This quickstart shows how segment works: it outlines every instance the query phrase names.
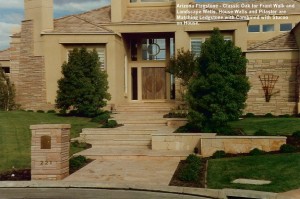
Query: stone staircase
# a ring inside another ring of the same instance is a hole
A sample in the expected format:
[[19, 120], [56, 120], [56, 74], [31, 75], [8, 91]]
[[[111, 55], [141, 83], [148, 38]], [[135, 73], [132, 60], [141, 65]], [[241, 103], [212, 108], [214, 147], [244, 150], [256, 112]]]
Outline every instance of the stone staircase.
[[[124, 124], [121, 127], [109, 129], [102, 128], [84, 129], [80, 135], [80, 140], [92, 144], [92, 148], [79, 153], [79, 155], [84, 155], [91, 158], [107, 156], [121, 156], [119, 155], [128, 156], [159, 156], [163, 153], [166, 157], [171, 154], [164, 152], [158, 153], [151, 151], [151, 142], [152, 138], [151, 135], [157, 133], [171, 133], [176, 129], [166, 126], [166, 119], [162, 116], [169, 112], [171, 108], [175, 107], [176, 103], [162, 102], [147, 102], [139, 103], [135, 103], [125, 104], [117, 106], [113, 112], [111, 119], [115, 120], [120, 124]], [[178, 154], [174, 153], [174, 155], [184, 156], [187, 154]]]

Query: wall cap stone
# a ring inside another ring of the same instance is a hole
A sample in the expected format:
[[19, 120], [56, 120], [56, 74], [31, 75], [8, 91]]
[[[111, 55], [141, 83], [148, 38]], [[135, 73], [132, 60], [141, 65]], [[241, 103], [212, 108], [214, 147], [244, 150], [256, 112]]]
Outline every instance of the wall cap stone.
[[[215, 136], [213, 139], [287, 139], [287, 137], [283, 136]], [[204, 137], [201, 139], [212, 139], [211, 137]]]
[[71, 127], [71, 125], [69, 124], [39, 124], [37, 125], [30, 125], [30, 129], [32, 130], [43, 129], [70, 129]]
[[159, 133], [157, 134], [152, 134], [152, 136], [197, 136], [210, 137], [208, 138], [212, 137], [215, 137], [216, 135], [216, 133], [171, 133], [173, 134], [167, 133]]

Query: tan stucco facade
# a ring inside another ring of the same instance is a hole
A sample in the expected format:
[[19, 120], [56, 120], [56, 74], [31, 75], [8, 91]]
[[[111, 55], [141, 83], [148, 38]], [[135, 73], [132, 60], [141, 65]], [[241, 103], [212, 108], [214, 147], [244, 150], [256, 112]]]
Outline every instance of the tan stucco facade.
[[[135, 4], [127, 0], [111, 0], [111, 6], [98, 9], [82, 14], [69, 16], [53, 20], [53, 0], [24, 0], [25, 6], [25, 18], [22, 24], [21, 32], [12, 36], [9, 60], [0, 60], [0, 64], [11, 66], [11, 76], [16, 85], [17, 91], [17, 101], [26, 109], [49, 109], [54, 107], [57, 89], [57, 81], [62, 77], [61, 66], [68, 58], [68, 52], [75, 47], [84, 47], [101, 51], [105, 69], [108, 74], [109, 90], [112, 98], [109, 104], [122, 104], [137, 101], [158, 101], [175, 100], [181, 98], [177, 93], [175, 98], [171, 93], [173, 80], [169, 74], [162, 72], [169, 58], [180, 48], [191, 49], [191, 41], [195, 38], [204, 42], [215, 27], [219, 28], [224, 37], [233, 41], [235, 45], [241, 48], [249, 61], [247, 69], [247, 74], [252, 87], [248, 98], [246, 112], [261, 114], [271, 112], [275, 114], [294, 114], [299, 112], [297, 107], [299, 96], [298, 87], [299, 47], [270, 48], [264, 47], [269, 43], [274, 43], [272, 39], [289, 32], [281, 32], [279, 28], [281, 23], [292, 23], [294, 27], [290, 37], [300, 45], [300, 26], [295, 26], [299, 21], [300, 13], [290, 15], [288, 20], [264, 21], [258, 20], [201, 21], [198, 25], [177, 25], [176, 16], [176, 3], [189, 3], [189, 0], [179, 0], [171, 2], [144, 3], [138, 0]], [[261, 83], [258, 76], [267, 73], [271, 73], [280, 76], [273, 90], [279, 91], [271, 97], [270, 102], [265, 102], [265, 98]], [[261, 25], [274, 23], [274, 31], [268, 32], [248, 32], [248, 25]], [[149, 54], [149, 47], [154, 41], [164, 43], [159, 48], [159, 55]], [[152, 94], [148, 92], [154, 89], [157, 93]], [[153, 83], [153, 87], [148, 85]]]

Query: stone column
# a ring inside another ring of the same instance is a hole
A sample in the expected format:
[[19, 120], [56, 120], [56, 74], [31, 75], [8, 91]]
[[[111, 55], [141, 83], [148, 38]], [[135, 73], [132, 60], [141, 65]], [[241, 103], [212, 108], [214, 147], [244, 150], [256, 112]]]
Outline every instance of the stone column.
[[61, 180], [69, 175], [69, 159], [70, 137], [70, 130], [71, 126], [68, 124], [43, 124], [39, 125], [31, 125], [30, 128], [32, 132], [31, 147], [31, 180]]

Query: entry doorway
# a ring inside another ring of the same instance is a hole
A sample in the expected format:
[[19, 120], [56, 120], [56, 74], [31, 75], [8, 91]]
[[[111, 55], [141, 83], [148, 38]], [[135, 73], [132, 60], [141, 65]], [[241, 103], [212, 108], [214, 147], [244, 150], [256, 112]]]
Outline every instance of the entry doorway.
[[155, 100], [166, 99], [166, 75], [165, 68], [163, 67], [143, 67], [142, 70], [142, 99], [145, 100]]

